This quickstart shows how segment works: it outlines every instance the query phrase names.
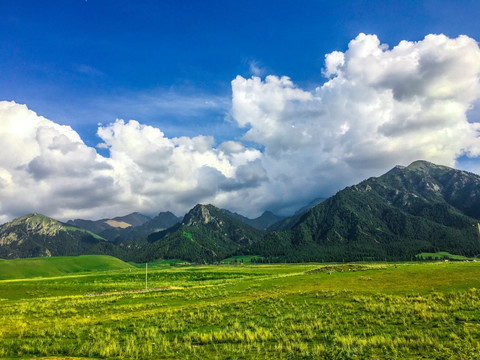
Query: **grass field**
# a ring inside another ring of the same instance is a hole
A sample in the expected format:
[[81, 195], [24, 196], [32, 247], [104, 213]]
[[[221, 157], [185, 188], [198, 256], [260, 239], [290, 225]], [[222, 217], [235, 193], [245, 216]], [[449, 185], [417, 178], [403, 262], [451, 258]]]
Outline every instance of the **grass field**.
[[85, 294], [142, 288], [146, 282], [144, 269], [131, 266], [108, 271], [70, 273], [49, 278], [12, 279], [0, 281], [0, 358], [58, 357], [145, 359], [363, 359], [367, 358], [392, 359], [420, 358], [439, 359], [480, 359], [480, 289], [480, 263], [468, 262], [433, 263], [311, 264], [172, 266], [168, 262], [149, 265], [149, 287], [165, 287], [163, 291], [136, 293], [119, 293], [91, 296]]
[[9, 260], [0, 259], [0, 280], [55, 276], [64, 275], [71, 273], [88, 272], [127, 269], [133, 267], [114, 257], [98, 255], [82, 255], [84, 256], [66, 257], [55, 257], [33, 258]]

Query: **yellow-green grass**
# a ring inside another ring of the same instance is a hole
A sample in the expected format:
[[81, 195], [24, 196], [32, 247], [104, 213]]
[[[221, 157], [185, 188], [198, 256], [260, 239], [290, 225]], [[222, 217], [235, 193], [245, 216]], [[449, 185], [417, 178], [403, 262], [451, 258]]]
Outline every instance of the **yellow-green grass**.
[[124, 359], [397, 359], [415, 358], [450, 359], [458, 358], [473, 359], [480, 357], [480, 263], [439, 263], [303, 264], [192, 266], [152, 266], [149, 272], [149, 287], [174, 286], [178, 288], [157, 292], [82, 296], [88, 292], [111, 291], [144, 287], [145, 270], [137, 268], [35, 280], [0, 281], [0, 345], [0, 358], [57, 357]]
[[84, 255], [73, 257], [50, 257], [32, 258], [8, 260], [0, 259], [0, 280], [29, 278], [58, 276], [73, 273], [82, 273], [96, 271], [102, 271], [128, 269], [132, 266], [112, 256], [96, 255]]

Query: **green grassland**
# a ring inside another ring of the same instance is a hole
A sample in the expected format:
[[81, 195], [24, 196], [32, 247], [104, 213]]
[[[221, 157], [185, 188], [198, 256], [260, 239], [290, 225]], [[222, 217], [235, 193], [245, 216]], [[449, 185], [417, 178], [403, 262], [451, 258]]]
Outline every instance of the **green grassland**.
[[125, 264], [124, 268], [107, 271], [70, 273], [48, 278], [13, 279], [0, 281], [0, 358], [67, 357], [121, 359], [381, 359], [427, 358], [432, 359], [475, 359], [480, 357], [480, 262], [465, 262], [322, 264], [229, 264], [198, 266], [157, 262], [149, 264], [149, 286], [160, 291], [114, 293], [92, 296], [87, 294], [142, 288], [145, 283], [145, 269]]
[[0, 280], [41, 277], [47, 277], [63, 275], [71, 273], [90, 272], [127, 269], [131, 268], [132, 266], [112, 256], [96, 255], [84, 255], [80, 256], [76, 256], [32, 258], [8, 260], [0, 259]]

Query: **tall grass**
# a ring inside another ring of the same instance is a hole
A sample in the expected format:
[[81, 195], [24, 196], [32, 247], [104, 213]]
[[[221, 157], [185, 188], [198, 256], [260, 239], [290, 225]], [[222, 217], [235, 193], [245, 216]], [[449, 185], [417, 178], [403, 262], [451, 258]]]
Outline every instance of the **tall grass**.
[[[313, 265], [236, 268], [196, 267], [177, 269], [157, 269], [152, 275], [154, 284], [183, 285], [183, 289], [159, 292], [131, 294], [114, 294], [90, 297], [83, 294], [55, 296], [26, 295], [22, 298], [7, 299], [0, 302], [0, 357], [67, 356], [113, 359], [147, 359], [152, 358], [195, 359], [215, 358], [242, 359], [268, 358], [285, 359], [350, 359], [379, 358], [400, 359], [426, 356], [436, 359], [465, 358], [480, 358], [480, 291], [471, 286], [479, 269], [468, 264], [441, 268], [452, 278], [463, 278], [465, 282], [446, 286], [425, 286], [423, 275], [432, 278], [432, 284], [441, 282], [429, 272], [436, 264], [422, 264], [388, 269], [377, 267], [355, 271], [312, 271]], [[93, 278], [92, 288], [128, 287], [126, 274], [109, 273]], [[381, 289], [369, 285], [349, 286], [368, 276], [368, 284], [396, 279], [390, 287]], [[46, 284], [66, 293], [73, 292], [66, 278], [61, 281], [56, 279]], [[24, 281], [22, 285], [26, 292], [39, 285], [34, 281]], [[87, 284], [80, 282], [78, 286], [82, 292]], [[404, 279], [412, 285], [408, 288], [403, 287]]]

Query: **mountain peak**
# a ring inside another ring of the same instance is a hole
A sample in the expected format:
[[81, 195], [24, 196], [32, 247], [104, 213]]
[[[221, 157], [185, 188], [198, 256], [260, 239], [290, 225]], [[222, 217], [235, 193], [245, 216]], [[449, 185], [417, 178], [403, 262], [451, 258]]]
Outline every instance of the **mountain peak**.
[[477, 255], [480, 250], [478, 223], [480, 219], [480, 176], [425, 161], [416, 161], [406, 167], [397, 166], [384, 175], [367, 179], [356, 185], [343, 189], [331, 198], [311, 209], [287, 232], [281, 233], [272, 232], [259, 242], [252, 245], [250, 252], [265, 256], [277, 256], [281, 259], [300, 261], [313, 261], [349, 259], [351, 261], [366, 259], [409, 259], [421, 252], [447, 251], [453, 253], [468, 256]]
[[418, 160], [413, 162], [405, 168], [406, 170], [415, 171], [425, 172], [428, 171], [441, 169], [446, 170], [452, 169], [446, 166], [434, 164], [434, 163], [424, 160]]
[[42, 214], [36, 213], [32, 213], [21, 217], [19, 217], [6, 224], [11, 227], [21, 225], [25, 225], [26, 229], [40, 234], [51, 235], [57, 233], [63, 226], [60, 222]]
[[195, 225], [199, 223], [203, 224], [207, 224], [216, 221], [215, 217], [212, 214], [212, 210], [214, 213], [216, 208], [212, 205], [198, 204], [188, 212], [185, 217], [183, 224], [190, 226]]
[[33, 213], [15, 219], [1, 226], [0, 227], [0, 258], [34, 257], [41, 256], [77, 255], [86, 251], [96, 244], [103, 240], [84, 230], [79, 228], [73, 227], [41, 214], [37, 213]]
[[119, 223], [123, 223], [133, 227], [142, 225], [147, 222], [151, 220], [151, 218], [147, 216], [137, 212], [133, 212], [133, 213], [123, 216], [116, 217], [112, 219], [106, 219], [107, 224], [108, 224], [113, 227], [118, 227], [118, 225], [113, 225], [108, 223], [107, 221], [112, 220]]
[[222, 212], [231, 216], [242, 222], [259, 230], [266, 230], [270, 226], [275, 223], [276, 223], [284, 218], [276, 215], [272, 212], [268, 210], [264, 211], [259, 217], [252, 219], [246, 217], [235, 212], [230, 211], [222, 208]]
[[408, 173], [416, 173], [419, 175], [430, 175], [438, 171], [442, 172], [452, 170], [456, 170], [449, 167], [442, 165], [438, 165], [428, 161], [424, 160], [416, 160], [407, 166], [397, 165], [384, 175], [404, 175]]
[[414, 161], [406, 167], [409, 169], [411, 169], [421, 167], [430, 167], [434, 166], [436, 167], [437, 165], [428, 161], [424, 160], [418, 160]]
[[185, 216], [182, 223], [170, 229], [152, 234], [148, 237], [151, 247], [151, 251], [154, 256], [165, 258], [178, 258], [190, 261], [201, 262], [212, 262], [235, 254], [239, 249], [259, 240], [262, 236], [262, 231], [256, 229], [246, 224], [231, 214], [224, 212], [212, 205], [208, 205], [198, 204], [189, 211]]

